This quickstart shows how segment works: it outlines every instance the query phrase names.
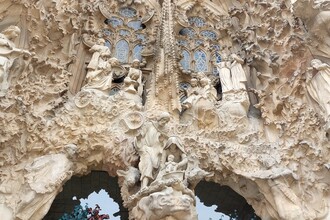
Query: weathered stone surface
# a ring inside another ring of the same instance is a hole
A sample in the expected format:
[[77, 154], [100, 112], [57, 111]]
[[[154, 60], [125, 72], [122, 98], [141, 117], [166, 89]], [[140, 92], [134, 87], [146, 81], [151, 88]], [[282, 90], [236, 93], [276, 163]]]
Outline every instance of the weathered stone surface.
[[329, 99], [330, 95], [329, 2], [313, 0], [289, 1], [250, 1], [191, 0], [158, 2], [153, 0], [129, 1], [88, 0], [76, 1], [20, 1], [0, 0], [0, 175], [0, 207], [1, 219], [42, 219], [63, 185], [73, 175], [83, 175], [93, 170], [105, 170], [112, 176], [118, 176], [124, 205], [130, 210], [130, 219], [197, 219], [193, 188], [202, 179], [229, 186], [244, 197], [262, 219], [329, 219], [330, 116]]

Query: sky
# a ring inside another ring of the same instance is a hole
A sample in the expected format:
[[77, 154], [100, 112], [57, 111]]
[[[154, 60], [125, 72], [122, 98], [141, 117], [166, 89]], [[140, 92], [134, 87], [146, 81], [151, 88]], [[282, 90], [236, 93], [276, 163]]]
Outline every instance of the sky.
[[[94, 192], [89, 195], [88, 198], [82, 198], [78, 200], [80, 200], [80, 204], [84, 207], [86, 203], [87, 203], [89, 207], [95, 208], [95, 205], [98, 204], [101, 208], [100, 214], [109, 214], [111, 220], [120, 220], [120, 217], [114, 217], [113, 214], [119, 211], [119, 207], [117, 203], [112, 199], [104, 189], [103, 189], [98, 192]], [[196, 197], [196, 207], [198, 215], [198, 219], [201, 220], [229, 220], [230, 218], [226, 215], [222, 213], [217, 212], [213, 211], [218, 207], [214, 205], [210, 207], [205, 206], [199, 199], [200, 198]], [[72, 198], [75, 200], [78, 198], [74, 197]]]

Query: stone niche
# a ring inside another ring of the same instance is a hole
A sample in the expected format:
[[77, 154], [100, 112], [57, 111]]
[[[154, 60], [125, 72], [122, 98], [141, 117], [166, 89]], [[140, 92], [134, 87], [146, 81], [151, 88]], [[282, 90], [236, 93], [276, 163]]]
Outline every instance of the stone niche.
[[42, 219], [48, 212], [55, 198], [61, 191], [64, 184], [74, 176], [85, 176], [93, 170], [104, 171], [110, 176], [118, 179], [122, 204], [128, 211], [130, 220], [198, 220], [195, 197], [197, 184], [204, 180], [222, 186], [227, 186], [243, 197], [261, 219], [301, 220], [306, 219], [329, 220], [330, 146], [330, 97], [329, 2], [320, 0], [289, 1], [221, 0], [143, 1], [107, 0], [27, 1], [1, 0], [0, 13], [0, 209], [1, 219]]

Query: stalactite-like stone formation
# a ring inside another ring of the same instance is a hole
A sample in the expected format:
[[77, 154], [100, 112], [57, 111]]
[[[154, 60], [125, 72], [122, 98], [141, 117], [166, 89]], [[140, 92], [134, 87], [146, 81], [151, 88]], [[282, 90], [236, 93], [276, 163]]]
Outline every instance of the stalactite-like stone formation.
[[84, 175], [93, 170], [102, 170], [119, 177], [122, 198], [132, 220], [199, 219], [196, 211], [194, 189], [200, 180], [205, 180], [228, 186], [244, 197], [262, 219], [300, 220], [305, 219], [329, 219], [330, 119], [330, 57], [329, 34], [330, 6], [328, 1], [307, 0], [303, 1], [252, 1], [188, 0], [159, 2], [151, 0], [135, 1], [84, 0], [80, 1], [19, 1], [1, 0], [0, 9], [0, 206], [1, 219], [42, 219], [65, 182], [74, 175]]

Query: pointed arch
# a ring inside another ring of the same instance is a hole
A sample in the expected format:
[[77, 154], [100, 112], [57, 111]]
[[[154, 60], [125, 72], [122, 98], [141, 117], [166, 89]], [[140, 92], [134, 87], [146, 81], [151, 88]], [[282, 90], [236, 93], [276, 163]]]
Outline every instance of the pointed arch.
[[206, 53], [202, 50], [196, 50], [194, 53], [195, 69], [195, 71], [200, 72], [207, 72], [208, 69], [207, 64], [207, 57]]
[[115, 52], [115, 57], [122, 63], [127, 63], [128, 61], [129, 49], [129, 45], [127, 41], [125, 40], [119, 40], [116, 45]]

